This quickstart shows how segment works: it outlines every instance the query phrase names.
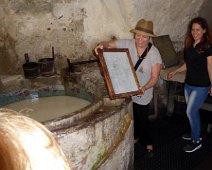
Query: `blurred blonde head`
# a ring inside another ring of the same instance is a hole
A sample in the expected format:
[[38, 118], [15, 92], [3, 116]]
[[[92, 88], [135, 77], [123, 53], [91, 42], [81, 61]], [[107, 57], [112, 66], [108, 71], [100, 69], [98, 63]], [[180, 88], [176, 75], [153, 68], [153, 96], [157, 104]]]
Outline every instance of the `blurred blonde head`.
[[1, 169], [6, 170], [70, 170], [70, 167], [66, 158], [59, 146], [52, 133], [44, 126], [38, 122], [28, 117], [22, 115], [12, 110], [6, 109], [0, 109], [0, 165]]

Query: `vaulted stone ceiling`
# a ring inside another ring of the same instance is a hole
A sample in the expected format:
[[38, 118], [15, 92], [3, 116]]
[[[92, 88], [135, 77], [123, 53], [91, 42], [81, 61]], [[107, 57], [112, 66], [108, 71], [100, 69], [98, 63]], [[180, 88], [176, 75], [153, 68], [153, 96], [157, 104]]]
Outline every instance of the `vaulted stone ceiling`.
[[45, 56], [51, 56], [51, 47], [55, 46], [55, 53], [60, 65], [66, 64], [66, 57], [72, 61], [89, 59], [93, 57], [92, 52], [93, 47], [100, 41], [104, 40], [108, 40], [114, 37], [119, 38], [129, 38], [133, 35], [128, 31], [134, 27], [137, 21], [142, 18], [154, 21], [154, 30], [157, 35], [169, 34], [173, 41], [181, 41], [183, 40], [187, 25], [190, 19], [198, 15], [202, 15], [210, 20], [209, 14], [211, 3], [209, 0], [115, 0], [63, 0], [23, 0], [19, 1], [13, 0], [0, 0], [0, 58], [0, 72], [4, 73], [16, 71], [21, 67], [24, 62], [24, 53], [29, 53], [30, 60], [36, 60]]

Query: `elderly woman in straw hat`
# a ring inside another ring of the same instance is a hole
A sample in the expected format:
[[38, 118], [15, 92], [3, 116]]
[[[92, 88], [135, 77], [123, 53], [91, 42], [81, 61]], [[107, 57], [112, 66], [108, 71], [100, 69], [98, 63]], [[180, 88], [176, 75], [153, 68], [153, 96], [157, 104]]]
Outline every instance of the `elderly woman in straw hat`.
[[[150, 123], [148, 117], [148, 112], [150, 103], [153, 97], [153, 88], [156, 84], [158, 80], [162, 62], [160, 54], [158, 50], [155, 46], [150, 43], [151, 37], [154, 37], [155, 35], [153, 31], [153, 22], [142, 19], [137, 22], [137, 23], [135, 28], [129, 31], [134, 34], [132, 39], [120, 39], [112, 41], [105, 41], [100, 43], [94, 50], [97, 55], [98, 48], [128, 48], [131, 56], [132, 61], [135, 67], [136, 73], [139, 80], [140, 86], [141, 94], [136, 96], [132, 96], [134, 117], [134, 134], [135, 142], [139, 141], [146, 146], [147, 151], [149, 152], [153, 151], [153, 142], [149, 130]], [[140, 64], [136, 63], [141, 57], [144, 58]]]

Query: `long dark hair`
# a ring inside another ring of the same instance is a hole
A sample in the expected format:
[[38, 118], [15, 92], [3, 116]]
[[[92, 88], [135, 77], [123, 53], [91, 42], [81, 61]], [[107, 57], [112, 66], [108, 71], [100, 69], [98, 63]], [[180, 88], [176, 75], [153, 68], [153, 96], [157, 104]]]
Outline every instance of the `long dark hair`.
[[201, 17], [197, 17], [195, 18], [194, 18], [190, 21], [188, 26], [187, 31], [185, 38], [184, 45], [185, 49], [186, 49], [192, 46], [194, 42], [194, 41], [193, 37], [191, 33], [192, 27], [193, 24], [196, 23], [200, 25], [202, 29], [205, 29], [206, 30], [201, 41], [202, 42], [207, 46], [205, 47], [209, 47], [211, 45], [212, 41], [211, 33], [209, 29], [208, 23], [207, 23], [206, 19], [205, 19]]

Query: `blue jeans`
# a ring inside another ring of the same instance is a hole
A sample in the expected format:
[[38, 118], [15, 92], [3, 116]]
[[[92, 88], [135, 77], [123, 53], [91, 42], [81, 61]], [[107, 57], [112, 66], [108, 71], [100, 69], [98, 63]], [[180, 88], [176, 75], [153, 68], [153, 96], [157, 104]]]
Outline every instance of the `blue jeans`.
[[194, 141], [198, 141], [200, 137], [201, 129], [200, 117], [199, 110], [204, 102], [208, 94], [210, 87], [201, 87], [191, 86], [187, 84], [186, 83], [184, 89], [186, 104], [187, 102], [187, 107], [186, 112], [190, 123], [191, 129], [191, 137]]

